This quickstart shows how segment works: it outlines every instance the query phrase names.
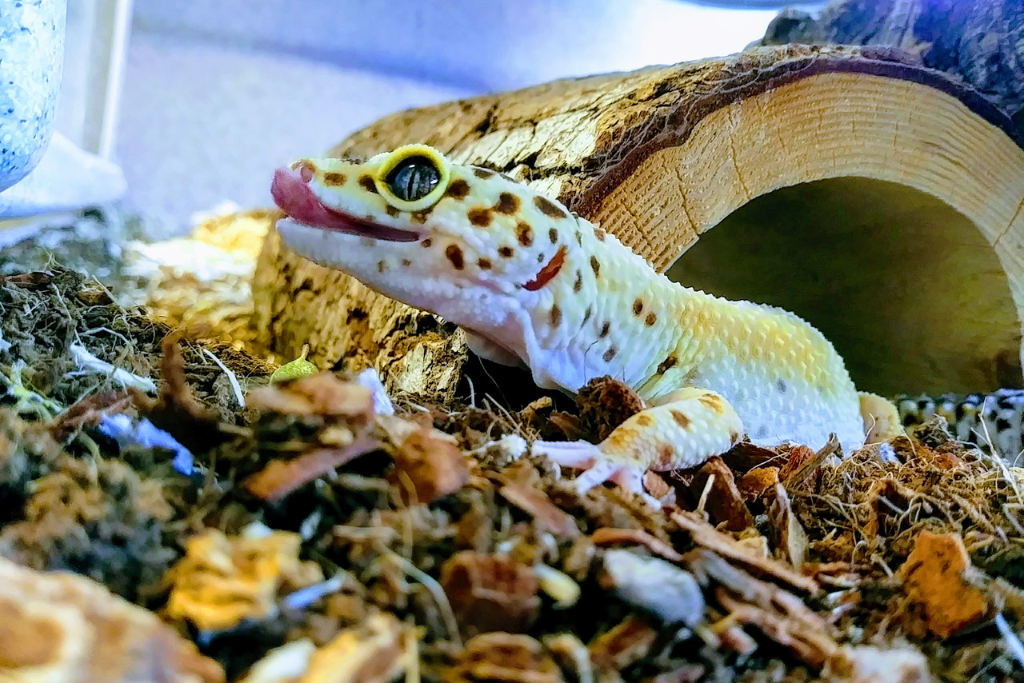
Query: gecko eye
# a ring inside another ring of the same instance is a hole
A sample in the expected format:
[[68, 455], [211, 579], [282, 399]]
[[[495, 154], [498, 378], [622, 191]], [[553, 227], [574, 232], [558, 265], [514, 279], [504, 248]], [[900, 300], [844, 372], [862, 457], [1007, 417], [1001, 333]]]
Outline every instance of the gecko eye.
[[415, 202], [427, 196], [437, 186], [441, 179], [441, 173], [432, 160], [422, 156], [413, 156], [403, 160], [394, 167], [387, 176], [385, 181], [389, 189], [398, 199], [408, 202]]
[[390, 153], [385, 153], [373, 158], [369, 169], [378, 192], [389, 205], [402, 211], [409, 212], [424, 211], [443, 197], [450, 180], [450, 165], [446, 158], [435, 149], [426, 145], [414, 144], [400, 147]]

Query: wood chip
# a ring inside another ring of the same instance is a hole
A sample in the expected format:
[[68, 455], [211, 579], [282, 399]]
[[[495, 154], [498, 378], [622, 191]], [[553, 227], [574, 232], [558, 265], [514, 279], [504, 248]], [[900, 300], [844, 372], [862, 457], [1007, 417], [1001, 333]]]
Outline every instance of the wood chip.
[[949, 638], [984, 617], [988, 610], [988, 602], [985, 595], [966, 580], [965, 575], [970, 571], [970, 559], [959, 533], [938, 535], [925, 530], [918, 535], [912, 552], [898, 571], [898, 576], [904, 581], [904, 592], [909, 600], [923, 607], [927, 629], [940, 638]]
[[703, 549], [687, 552], [686, 561], [696, 576], [706, 584], [712, 582], [719, 584], [714, 591], [715, 600], [729, 613], [726, 619], [714, 625], [714, 631], [719, 632], [726, 627], [739, 624], [753, 626], [780, 645], [790, 650], [806, 663], [821, 668], [839, 652], [839, 646], [831, 635], [828, 623], [812, 611], [794, 594], [776, 585], [757, 579], [742, 569], [734, 566], [717, 554]]
[[911, 489], [892, 479], [873, 482], [867, 493], [868, 513], [868, 519], [863, 529], [864, 535], [870, 539], [876, 538], [880, 533], [884, 534], [886, 521], [892, 518], [899, 518], [907, 509], [910, 501], [916, 494]]
[[695, 514], [683, 511], [672, 511], [669, 516], [679, 527], [690, 533], [695, 543], [733, 561], [739, 562], [751, 568], [769, 575], [793, 587], [816, 596], [820, 591], [819, 585], [811, 577], [806, 577], [775, 560], [759, 557], [741, 545], [731, 537], [717, 530]]
[[423, 503], [428, 504], [455, 493], [470, 481], [470, 472], [466, 459], [459, 448], [442, 434], [433, 429], [419, 428], [404, 439], [394, 454], [395, 468], [388, 473], [387, 479], [400, 494], [405, 504]]
[[753, 517], [747, 507], [733, 477], [733, 473], [720, 457], [712, 457], [697, 471], [689, 487], [692, 496], [700, 500], [709, 481], [713, 477], [710, 490], [707, 496], [704, 508], [714, 524], [725, 524], [729, 531], [741, 531], [754, 525]]
[[833, 435], [824, 447], [815, 453], [809, 454], [810, 449], [803, 446], [798, 446], [794, 448], [789, 460], [779, 473], [780, 479], [786, 487], [787, 491], [792, 492], [800, 488], [812, 478], [818, 472], [821, 465], [828, 457], [841, 451], [841, 447], [837, 438]]
[[737, 488], [744, 500], [748, 502], [760, 499], [767, 493], [772, 490], [779, 481], [780, 467], [763, 467], [761, 468], [753, 469], [744, 474], [737, 483]]
[[791, 447], [780, 471], [780, 479], [784, 481], [815, 458], [816, 452], [812, 449], [805, 445], [798, 444]]
[[774, 497], [767, 510], [769, 519], [772, 523], [777, 537], [776, 547], [782, 550], [792, 566], [800, 571], [806, 557], [808, 542], [807, 535], [803, 527], [792, 510], [788, 494], [782, 484], [776, 484]]
[[343, 381], [329, 371], [283, 384], [259, 388], [249, 393], [247, 403], [252, 408], [290, 415], [343, 418], [356, 426], [366, 426], [373, 420], [374, 412], [372, 391], [361, 384]]
[[632, 665], [649, 654], [658, 636], [658, 632], [649, 621], [638, 616], [631, 615], [608, 631], [596, 637], [588, 647], [591, 660], [597, 666], [610, 671], [618, 672]]
[[540, 643], [531, 637], [525, 635], [495, 632], [481, 634], [469, 640], [449, 670], [445, 672], [443, 680], [449, 683], [491, 682], [514, 683], [563, 683], [564, 679], [558, 666]]
[[617, 545], [640, 545], [646, 548], [651, 552], [671, 562], [682, 562], [682, 556], [669, 545], [648, 533], [642, 530], [628, 529], [599, 528], [591, 536], [591, 540], [595, 546], [602, 547]]
[[141, 681], [162, 681], [168, 683], [224, 683], [225, 675], [218, 662], [201, 655], [191, 641], [184, 638], [150, 611], [128, 602], [95, 581], [70, 572], [39, 572], [0, 558], [0, 679], [8, 683], [99, 681], [107, 683], [137, 683]]
[[486, 555], [468, 551], [461, 551], [452, 556], [441, 568], [440, 583], [450, 603], [463, 634], [468, 636], [491, 631], [524, 632], [532, 625], [539, 611], [538, 580], [531, 567], [500, 555]]
[[781, 464], [782, 460], [775, 451], [755, 445], [748, 441], [740, 441], [720, 457], [730, 469], [736, 472], [747, 472], [777, 459]]
[[187, 621], [200, 630], [214, 632], [227, 630], [246, 620], [258, 621], [271, 618], [276, 612], [278, 599], [286, 593], [318, 583], [324, 579], [322, 570], [316, 562], [300, 560], [302, 538], [294, 532], [275, 531], [265, 536], [228, 536], [216, 529], [206, 529], [203, 533], [189, 538], [185, 545], [185, 556], [172, 567], [166, 578], [171, 588], [166, 607], [167, 616], [175, 620]]
[[667, 483], [662, 475], [649, 469], [644, 475], [643, 483], [645, 488], [651, 496], [663, 502], [666, 502], [666, 497], [673, 492], [673, 488]]
[[242, 485], [251, 493], [264, 501], [278, 501], [306, 484], [330, 472], [360, 456], [381, 448], [381, 443], [375, 439], [367, 437], [360, 437], [346, 447], [336, 447], [316, 448], [294, 458], [274, 460], [269, 463], [260, 471], [246, 478]]
[[827, 624], [819, 620], [808, 621], [797, 619], [781, 611], [741, 602], [723, 588], [715, 592], [719, 602], [729, 613], [729, 619], [757, 628], [779, 645], [786, 648], [806, 663], [818, 668], [822, 667], [834, 658], [839, 652], [839, 646], [828, 634]]
[[573, 517], [555, 505], [543, 491], [528, 485], [520, 479], [503, 479], [504, 485], [499, 489], [499, 493], [508, 501], [531, 516], [538, 526], [559, 538], [574, 539], [581, 533]]

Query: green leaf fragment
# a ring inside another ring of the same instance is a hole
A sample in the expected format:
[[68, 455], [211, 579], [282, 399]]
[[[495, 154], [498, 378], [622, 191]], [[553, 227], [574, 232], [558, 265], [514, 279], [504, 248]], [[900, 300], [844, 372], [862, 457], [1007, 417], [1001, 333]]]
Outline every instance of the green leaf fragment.
[[309, 345], [304, 345], [300, 357], [281, 366], [272, 374], [270, 379], [271, 383], [278, 383], [298, 379], [319, 373], [319, 370], [314, 364], [306, 360], [309, 349]]

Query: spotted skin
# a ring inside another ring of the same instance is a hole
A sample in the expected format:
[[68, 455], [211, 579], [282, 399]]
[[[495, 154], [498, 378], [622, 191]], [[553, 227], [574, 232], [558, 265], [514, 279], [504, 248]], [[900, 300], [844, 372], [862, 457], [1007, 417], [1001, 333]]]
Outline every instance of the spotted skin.
[[[289, 218], [278, 222], [278, 231], [288, 248], [321, 264], [344, 271], [380, 293], [438, 315], [466, 329], [473, 352], [500, 363], [526, 366], [538, 386], [574, 393], [594, 377], [611, 376], [634, 388], [649, 406], [598, 445], [537, 443], [534, 448], [567, 465], [589, 470], [577, 479], [581, 491], [609, 479], [640, 493], [643, 472], [694, 466], [724, 451], [745, 434], [757, 445], [771, 446], [792, 440], [819, 449], [834, 432], [847, 452], [864, 444], [866, 432], [861, 400], [839, 355], [820, 333], [798, 317], [778, 308], [719, 298], [671, 281], [607, 232], [572, 214], [561, 204], [490, 170], [454, 164], [430, 148], [412, 145], [361, 163], [332, 159], [303, 159], [275, 174], [274, 196]], [[443, 178], [418, 220], [389, 194], [384, 177], [397, 160], [419, 154], [428, 156]], [[370, 221], [387, 235], [347, 234], [335, 228], [339, 215]]]
[[896, 402], [902, 424], [908, 427], [921, 424], [938, 414], [947, 420], [952, 436], [959, 441], [976, 445], [986, 452], [991, 452], [994, 448], [997, 454], [1012, 464], [1020, 464], [1024, 455], [1024, 389], [1002, 389], [989, 394], [978, 393], [963, 395], [948, 394], [936, 397], [924, 396], [898, 396]]

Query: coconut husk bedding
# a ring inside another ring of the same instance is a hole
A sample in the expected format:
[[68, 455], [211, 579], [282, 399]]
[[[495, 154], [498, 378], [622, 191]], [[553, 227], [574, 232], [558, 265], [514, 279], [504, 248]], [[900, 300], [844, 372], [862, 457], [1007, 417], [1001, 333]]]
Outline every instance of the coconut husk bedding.
[[[664, 503], [661, 511], [609, 485], [578, 496], [566, 475], [527, 448], [533, 438], [599, 440], [641, 406], [630, 389], [609, 378], [596, 380], [573, 400], [508, 381], [494, 368], [470, 364], [456, 400], [429, 406], [391, 395], [392, 411], [378, 409], [373, 390], [348, 368], [271, 381], [284, 359], [260, 355], [245, 337], [245, 315], [217, 293], [239, 270], [200, 277], [164, 266], [163, 286], [140, 286], [130, 273], [87, 274], [88, 265], [63, 266], [61, 249], [23, 247], [5, 254], [0, 292], [0, 364], [5, 392], [0, 414], [0, 608], [0, 670], [8, 680], [129, 681], [252, 681], [514, 681], [1021, 680], [1019, 631], [1024, 621], [1022, 470], [949, 437], [941, 418], [887, 444], [842, 454], [835, 443], [817, 452], [799, 445], [767, 450], [745, 443], [693, 470], [648, 476], [647, 488]], [[227, 332], [195, 311], [146, 303], [175, 300], [187, 285], [209, 311], [232, 310]], [[228, 256], [246, 247], [220, 243]]]

